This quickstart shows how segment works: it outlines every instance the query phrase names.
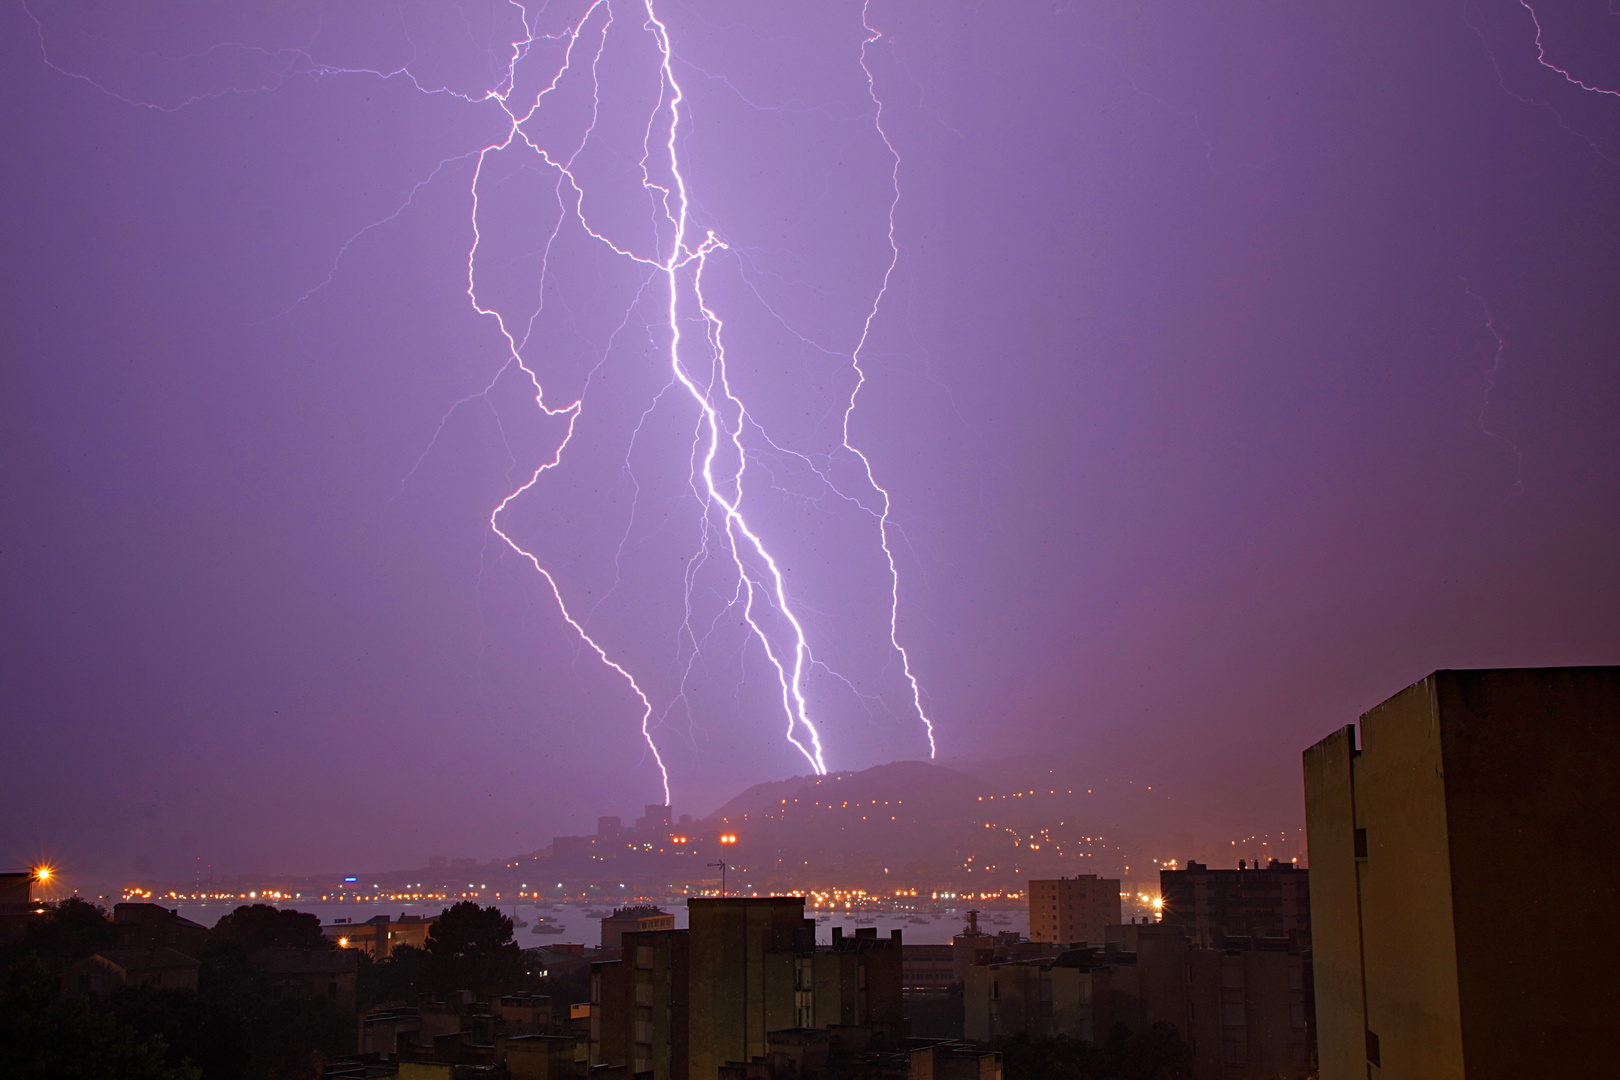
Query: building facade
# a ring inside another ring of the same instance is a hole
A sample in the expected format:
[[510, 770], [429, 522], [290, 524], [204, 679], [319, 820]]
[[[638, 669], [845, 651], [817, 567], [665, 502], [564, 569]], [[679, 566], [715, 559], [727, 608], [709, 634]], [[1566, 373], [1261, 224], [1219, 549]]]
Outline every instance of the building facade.
[[1620, 883], [1614, 830], [1620, 816], [1620, 667], [1437, 671], [1364, 715], [1359, 726], [1340, 729], [1303, 753], [1312, 898], [1317, 1022], [1322, 1080], [1386, 1080], [1611, 1075], [1620, 1030], [1612, 962], [1620, 952], [1620, 928], [1611, 911]]
[[1115, 927], [1115, 941], [1106, 946], [1067, 950], [1055, 957], [974, 965], [964, 985], [964, 1035], [981, 1042], [1027, 1033], [1033, 1037], [1067, 1037], [1089, 1042], [1105, 1041], [1116, 1026], [1138, 1033], [1161, 1023], [1170, 1024], [1190, 1049], [1195, 1080], [1302, 1080], [1310, 1074], [1313, 1041], [1310, 964], [1296, 937], [1224, 938], [1215, 949], [1198, 946], [1182, 927], [1162, 924]]
[[193, 957], [199, 957], [207, 937], [207, 928], [181, 916], [176, 911], [151, 903], [120, 902], [113, 906], [113, 927], [119, 948], [168, 947]]
[[772, 1059], [771, 1040], [788, 1031], [878, 1031], [897, 1036], [904, 1024], [901, 933], [879, 939], [874, 928], [861, 928], [848, 938], [835, 928], [831, 946], [815, 946], [813, 921], [803, 919], [803, 897], [691, 899], [688, 930], [641, 931], [624, 934], [620, 958], [592, 964], [591, 1068], [625, 1069], [629, 1075], [650, 1074], [652, 1080], [713, 1080], [735, 1066], [750, 1068]]
[[1082, 875], [1052, 880], [1030, 880], [1027, 885], [1031, 941], [1067, 944], [1103, 944], [1105, 937], [1105, 927], [1122, 923], [1120, 880], [1100, 878], [1096, 875]]
[[621, 946], [621, 937], [626, 934], [650, 931], [671, 930], [675, 928], [675, 916], [654, 906], [631, 906], [615, 909], [612, 914], [601, 919], [601, 948], [605, 950], [618, 950]]
[[1291, 934], [1308, 946], [1311, 933], [1309, 871], [1272, 859], [1267, 867], [1240, 865], [1237, 869], [1213, 869], [1191, 860], [1183, 870], [1160, 870], [1160, 890], [1163, 903], [1161, 921], [1186, 928], [1196, 942], [1208, 948], [1223, 936], [1255, 935], [1284, 936]]
[[197, 990], [200, 962], [170, 947], [156, 947], [101, 950], [65, 969], [61, 980], [64, 993], [96, 997], [121, 987], [143, 987], [156, 990]]
[[407, 945], [417, 948], [425, 948], [428, 935], [438, 916], [425, 916], [402, 914], [397, 921], [386, 915], [375, 916], [362, 924], [342, 921], [322, 927], [322, 934], [340, 948], [356, 949], [365, 952], [375, 960], [384, 960], [396, 949]]

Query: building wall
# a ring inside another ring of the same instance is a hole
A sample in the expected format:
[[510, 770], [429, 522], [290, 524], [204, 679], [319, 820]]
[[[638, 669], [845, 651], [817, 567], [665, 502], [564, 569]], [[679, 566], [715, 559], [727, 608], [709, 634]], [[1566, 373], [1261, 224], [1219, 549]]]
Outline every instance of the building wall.
[[627, 1066], [630, 1052], [630, 1031], [633, 1020], [633, 988], [623, 961], [602, 961], [591, 964], [590, 1041], [589, 1065], [593, 1068], [600, 1066]]
[[[1314, 912], [1323, 920], [1316, 943], [1317, 1001], [1323, 1080], [1588, 1075], [1609, 1071], [1620, 1019], [1613, 1002], [1612, 958], [1620, 952], [1620, 931], [1608, 911], [1620, 880], [1611, 837], [1620, 804], [1620, 667], [1435, 672], [1364, 715], [1360, 753], [1353, 751], [1351, 728], [1337, 733], [1305, 752], [1305, 775]], [[1358, 1014], [1357, 983], [1364, 993], [1365, 1019]]]
[[601, 920], [601, 945], [602, 949], [617, 950], [621, 948], [621, 939], [625, 934], [646, 931], [671, 930], [675, 928], [675, 915], [652, 909], [640, 909], [618, 910]]
[[907, 993], [935, 993], [942, 994], [948, 991], [955, 978], [953, 963], [953, 945], [917, 945], [908, 943], [904, 948], [902, 959], [902, 986]]
[[766, 1053], [766, 1032], [796, 1026], [796, 959], [803, 921], [803, 897], [689, 899], [691, 993], [690, 1004], [690, 1074], [694, 1080], [711, 1080], [726, 1062], [744, 1062]]
[[[1464, 1076], [1440, 731], [1432, 677], [1407, 688], [1362, 717], [1360, 750], [1349, 755], [1349, 792], [1345, 792], [1342, 767], [1350, 732], [1340, 732], [1307, 751], [1306, 791], [1309, 857], [1319, 879], [1313, 897], [1334, 925], [1334, 936], [1315, 942], [1323, 1080], [1457, 1078]], [[1351, 935], [1342, 924], [1350, 911], [1358, 911], [1357, 932]], [[1354, 1000], [1352, 983], [1360, 983], [1361, 1007]], [[1364, 1017], [1362, 1031], [1355, 1031], [1358, 1012]]]
[[1196, 943], [1207, 948], [1217, 946], [1222, 934], [1248, 934], [1259, 932], [1275, 935], [1293, 933], [1307, 943], [1310, 937], [1309, 891], [1309, 871], [1273, 861], [1269, 867], [1214, 869], [1190, 861], [1183, 870], [1161, 870], [1160, 891], [1163, 901], [1162, 922], [1187, 927]]
[[1068, 1037], [1091, 1042], [1096, 1036], [1093, 1008], [1093, 971], [1031, 963], [977, 965], [967, 972], [964, 987], [964, 1037], [981, 1043], [1026, 1032], [1033, 1037]]
[[1620, 954], [1620, 927], [1614, 916], [1614, 898], [1620, 894], [1620, 856], [1614, 834], [1620, 823], [1620, 667], [1438, 672], [1429, 680], [1439, 713], [1463, 1055], [1469, 1077], [1584, 1076], [1613, 1074], [1620, 1024], [1615, 963]]
[[632, 1017], [629, 1060], [632, 1073], [652, 1072], [654, 1080], [687, 1080], [689, 1073], [689, 999], [690, 993], [689, 932], [664, 930], [626, 934], [623, 939], [624, 961], [630, 972]]
[[1068, 944], [1081, 943], [1100, 944], [1105, 940], [1105, 927], [1121, 923], [1120, 880], [1103, 879], [1093, 875], [1082, 876], [1052, 880], [1032, 880], [1027, 883], [1027, 900], [1029, 908], [1032, 941]]
[[1368, 1036], [1388, 1080], [1439, 1080], [1463, 1076], [1460, 1009], [1456, 981], [1456, 959], [1441, 740], [1432, 677], [1402, 691], [1363, 717], [1361, 753], [1352, 761], [1357, 827], [1365, 830], [1366, 859], [1357, 863], [1363, 914], [1362, 937]]
[[571, 1037], [536, 1035], [525, 1035], [506, 1039], [505, 1044], [506, 1068], [509, 1076], [516, 1080], [570, 1080], [581, 1072], [576, 1066], [577, 1040]]
[[1352, 765], [1356, 753], [1354, 725], [1342, 728], [1304, 752], [1308, 856], [1315, 887], [1310, 893], [1318, 1052], [1322, 1080], [1366, 1080], [1366, 1032], [1361, 957], [1360, 871], [1355, 854], [1356, 809]]
[[1140, 989], [1140, 1021], [1136, 1026], [1144, 1030], [1159, 1022], [1172, 1024], [1186, 1038], [1188, 1021], [1190, 978], [1188, 964], [1189, 944], [1182, 928], [1160, 924], [1145, 924], [1136, 927], [1136, 965]]

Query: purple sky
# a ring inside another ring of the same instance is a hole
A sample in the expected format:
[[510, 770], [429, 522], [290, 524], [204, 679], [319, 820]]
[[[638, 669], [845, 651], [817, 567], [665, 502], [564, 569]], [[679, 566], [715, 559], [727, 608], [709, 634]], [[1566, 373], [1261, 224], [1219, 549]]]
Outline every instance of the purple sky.
[[[867, 377], [849, 432], [892, 497], [899, 625], [945, 760], [1064, 749], [1102, 774], [1140, 777], [1288, 828], [1299, 822], [1298, 751], [1435, 667], [1615, 663], [1620, 460], [1620, 96], [1576, 86], [1620, 87], [1620, 19], [1596, 1], [1536, 11], [1510, 0], [1435, 5], [874, 3], [868, 65], [899, 166], [895, 270], [860, 355]], [[46, 853], [91, 876], [419, 865], [428, 853], [505, 855], [661, 797], [634, 694], [563, 621], [545, 580], [488, 528], [490, 511], [557, 451], [568, 424], [540, 412], [495, 323], [467, 297], [475, 156], [510, 126], [493, 100], [521, 21], [510, 4], [106, 5], [8, 1], [0, 10], [5, 362], [0, 403], [1, 850], [7, 863]], [[729, 375], [750, 416], [744, 510], [772, 549], [819, 666], [803, 684], [834, 770], [923, 755], [927, 743], [888, 631], [889, 579], [859, 462], [838, 446], [855, 350], [890, 261], [891, 157], [862, 68], [862, 7], [817, 3], [658, 3], [686, 104], [677, 144], [695, 246], [714, 229], [704, 295], [723, 321]], [[670, 377], [666, 279], [585, 234], [555, 170], [525, 147], [486, 155], [479, 183], [477, 299], [517, 331], [551, 408], [583, 401], [563, 462], [513, 504], [503, 527], [551, 571], [569, 608], [648, 693], [678, 812], [706, 812], [751, 783], [803, 772], [764, 652], [747, 638], [716, 529], [690, 592], [697, 657], [681, 631], [704, 517], [689, 482], [698, 411]], [[637, 164], [661, 82], [641, 5], [615, 0], [587, 21], [573, 70], [524, 131], [555, 159], [573, 154], [587, 221], [622, 248], [668, 253]], [[589, 5], [575, 0], [540, 14], [507, 107], [533, 101], [563, 61], [559, 36]], [[714, 367], [689, 295], [681, 317], [696, 378]]]

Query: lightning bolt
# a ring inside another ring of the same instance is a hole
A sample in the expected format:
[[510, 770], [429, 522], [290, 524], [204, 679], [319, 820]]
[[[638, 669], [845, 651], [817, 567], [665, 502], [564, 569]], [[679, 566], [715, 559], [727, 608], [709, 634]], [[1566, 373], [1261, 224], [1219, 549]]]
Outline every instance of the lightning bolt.
[[[1501, 64], [1486, 35], [1484, 27], [1475, 23], [1464, 8], [1463, 22], [1475, 32], [1490, 59], [1503, 92], [1523, 104], [1546, 110], [1561, 130], [1585, 143], [1594, 154], [1611, 165], [1620, 166], [1620, 160], [1604, 150], [1596, 138], [1570, 125], [1561, 112], [1551, 103], [1511, 89]], [[1536, 8], [1527, 0], [1519, 0], [1519, 4], [1529, 16], [1535, 31], [1534, 42], [1538, 64], [1557, 75], [1568, 84], [1586, 92], [1603, 96], [1620, 98], [1620, 91], [1591, 84], [1575, 75], [1569, 70], [1555, 63], [1548, 57], [1544, 40], [1544, 30]], [[1614, 10], [1611, 0], [1609, 15], [1620, 14]]]
[[[872, 126], [890, 158], [886, 266], [851, 351], [821, 350], [847, 359], [855, 381], [842, 408], [837, 454], [847, 455], [872, 492], [861, 498], [840, 489], [817, 456], [780, 446], [751, 413], [734, 387], [728, 363], [725, 320], [705, 290], [705, 274], [715, 260], [739, 255], [714, 229], [697, 226], [681, 147], [688, 111], [670, 31], [653, 0], [589, 0], [584, 11], [554, 34], [540, 33], [541, 14], [522, 0], [507, 0], [522, 28], [498, 62], [491, 49], [493, 85], [473, 94], [422, 83], [406, 64], [389, 69], [338, 67], [317, 62], [308, 46], [269, 51], [233, 42], [222, 46], [260, 53], [272, 67], [263, 85], [212, 91], [169, 105], [133, 100], [50, 60], [43, 27], [31, 10], [45, 63], [66, 76], [83, 80], [126, 103], [171, 113], [205, 98], [273, 90], [294, 77], [360, 76], [405, 81], [417, 91], [502, 110], [504, 131], [486, 146], [444, 159], [413, 187], [393, 212], [361, 228], [338, 248], [327, 274], [281, 313], [285, 316], [331, 284], [345, 255], [362, 236], [401, 217], [425, 188], [458, 163], [471, 162], [466, 294], [473, 310], [494, 324], [506, 354], [483, 390], [451, 405], [416, 464], [430, 454], [451, 411], [480, 398], [490, 407], [493, 388], [513, 372], [525, 379], [536, 413], [564, 428], [555, 448], [489, 511], [489, 530], [544, 581], [564, 622], [603, 665], [621, 678], [640, 706], [639, 731], [660, 776], [666, 806], [670, 801], [670, 772], [654, 734], [664, 716], [637, 678], [590, 632], [591, 613], [576, 614], [551, 568], [516, 536], [508, 522], [512, 508], [561, 465], [586, 413], [584, 391], [566, 403], [549, 400], [538, 366], [526, 357], [543, 309], [554, 247], [569, 222], [614, 256], [636, 266], [643, 279], [618, 328], [625, 329], [655, 283], [661, 304], [655, 330], [668, 358], [668, 382], [642, 414], [631, 437], [632, 448], [665, 392], [678, 389], [696, 410], [688, 484], [700, 507], [700, 548], [685, 569], [687, 674], [714, 628], [700, 638], [693, 626], [697, 574], [712, 560], [723, 561], [735, 583], [722, 611], [735, 610], [775, 676], [785, 740], [818, 775], [828, 772], [826, 753], [806, 685], [812, 671], [828, 672], [861, 698], [855, 684], [816, 658], [800, 601], [795, 599], [763, 527], [751, 515], [748, 433], [809, 466], [828, 490], [869, 516], [888, 575], [887, 635], [932, 758], [938, 749], [922, 686], [900, 634], [900, 576], [894, 548], [893, 500], [851, 431], [860, 393], [868, 381], [866, 350], [901, 256], [895, 220], [901, 197], [901, 158], [887, 128], [870, 52], [885, 36], [871, 23], [871, 0], [862, 2], [858, 60], [873, 111]], [[650, 36], [659, 89], [647, 116], [637, 168], [651, 208], [652, 244], [644, 250], [593, 224], [576, 162], [596, 134], [602, 103], [601, 62], [620, 20]], [[526, 148], [554, 180], [558, 211], [540, 248], [539, 296], [526, 322], [481, 299], [477, 266], [483, 243], [480, 183], [493, 154]], [[590, 117], [576, 141], [559, 150], [542, 124], [546, 105], [576, 71], [591, 81]], [[546, 44], [561, 46], [561, 59], [544, 84], [522, 96], [525, 62]], [[584, 381], [588, 388], [612, 346], [612, 337]]]
[[[1543, 39], [1543, 29], [1537, 11], [1528, 0], [1520, 0], [1520, 4], [1530, 16], [1535, 27], [1535, 43], [1538, 64], [1556, 73], [1569, 83], [1585, 91], [1601, 95], [1620, 98], [1620, 91], [1605, 88], [1590, 84], [1548, 59]], [[1610, 14], [1615, 14], [1611, 5]]]

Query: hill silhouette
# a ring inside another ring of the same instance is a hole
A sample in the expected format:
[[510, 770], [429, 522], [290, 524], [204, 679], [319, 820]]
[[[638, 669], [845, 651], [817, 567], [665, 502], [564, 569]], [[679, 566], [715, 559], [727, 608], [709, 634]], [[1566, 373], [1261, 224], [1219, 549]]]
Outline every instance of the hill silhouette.
[[816, 888], [818, 877], [871, 887], [920, 881], [982, 882], [979, 888], [1018, 888], [1025, 879], [1091, 873], [1149, 882], [1166, 862], [1193, 858], [1234, 866], [1236, 859], [1303, 855], [1300, 834], [1285, 822], [1260, 827], [1237, 816], [1204, 811], [1146, 781], [1101, 778], [1079, 779], [1088, 771], [1084, 763], [1047, 756], [940, 765], [921, 761], [894, 762], [859, 771], [793, 778], [750, 786], [705, 820], [718, 831], [739, 837], [726, 854], [729, 863], [752, 872], [756, 886], [769, 878]]

